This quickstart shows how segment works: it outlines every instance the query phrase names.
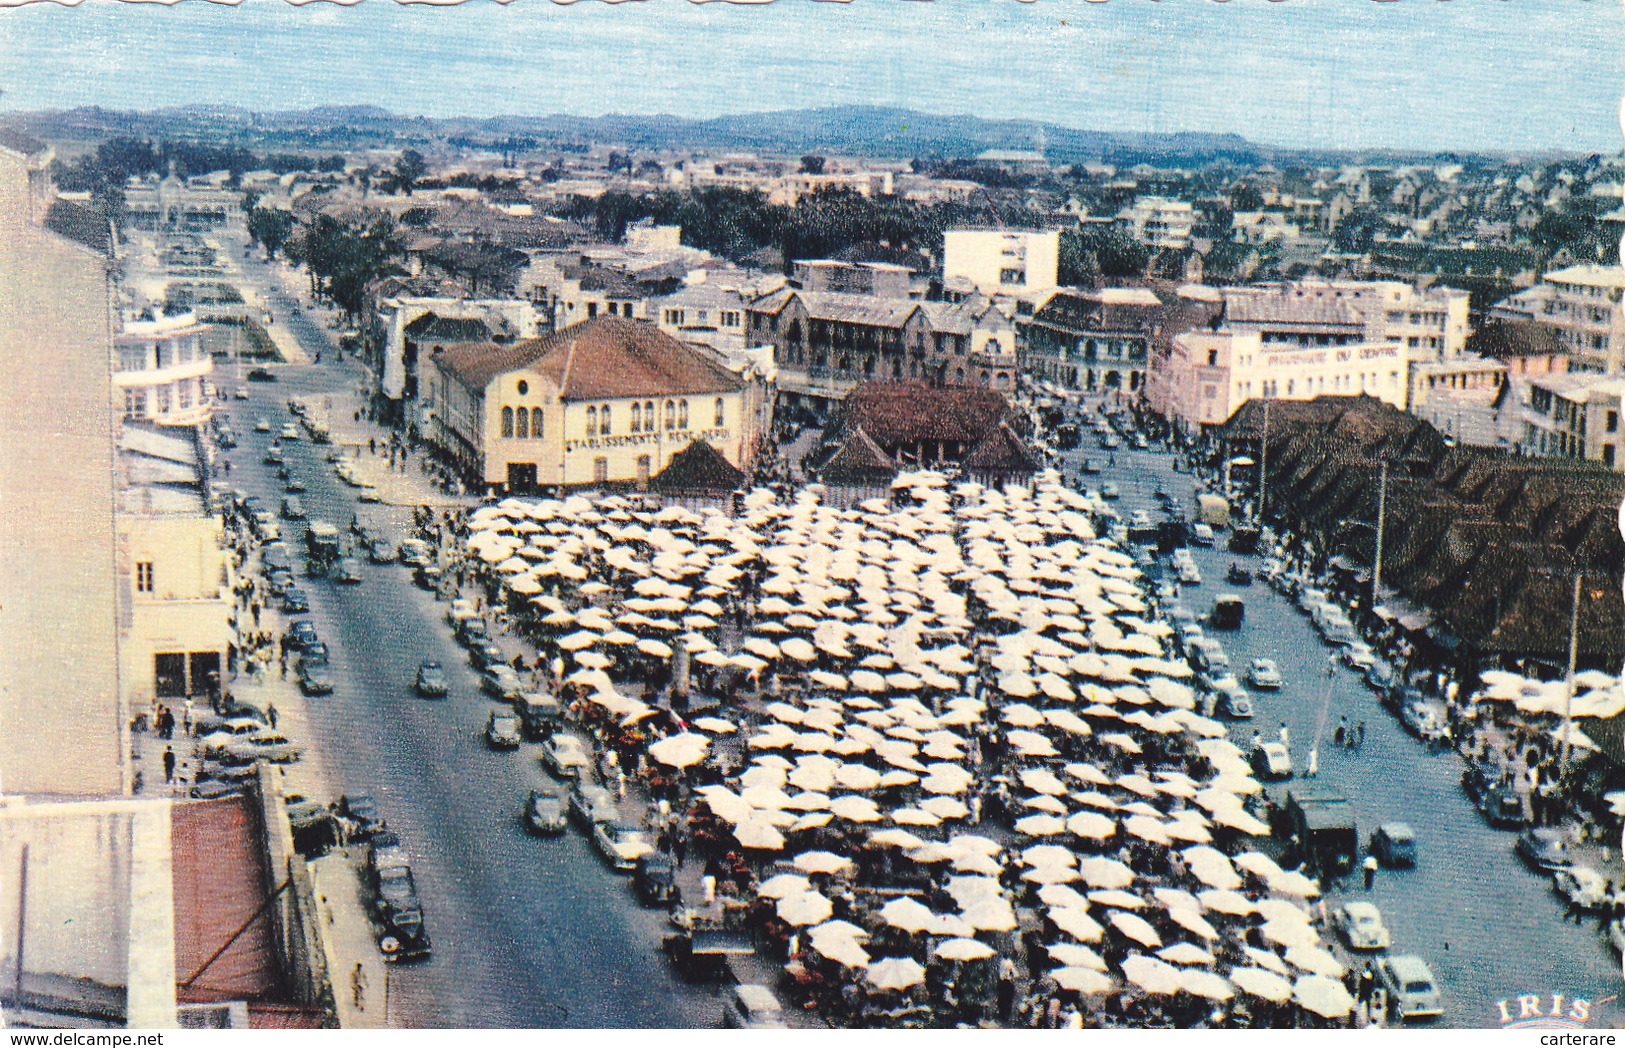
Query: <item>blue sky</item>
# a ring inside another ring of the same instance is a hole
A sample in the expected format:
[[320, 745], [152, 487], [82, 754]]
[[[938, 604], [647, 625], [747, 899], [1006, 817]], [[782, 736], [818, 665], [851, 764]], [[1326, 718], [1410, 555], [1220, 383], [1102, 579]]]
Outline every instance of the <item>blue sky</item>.
[[1619, 99], [1625, 91], [1625, 14], [1616, 0], [1284, 0], [1108, 0], [976, 0], [731, 3], [648, 0], [628, 3], [472, 0], [455, 8], [366, 0], [355, 7], [248, 0], [233, 8], [192, 0], [172, 6], [89, 0], [74, 8], [41, 2], [0, 12], [0, 109], [32, 109], [94, 104], [123, 109], [218, 101], [265, 110], [363, 102], [424, 115], [668, 113], [690, 116], [859, 103], [1037, 120], [1107, 131], [1221, 131], [1287, 147], [1620, 150]]

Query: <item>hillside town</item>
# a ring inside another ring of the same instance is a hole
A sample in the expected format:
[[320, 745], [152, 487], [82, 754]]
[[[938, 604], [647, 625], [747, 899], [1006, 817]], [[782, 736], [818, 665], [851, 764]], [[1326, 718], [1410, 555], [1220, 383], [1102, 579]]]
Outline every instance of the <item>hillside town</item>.
[[145, 1028], [627, 1027], [866, 1028], [1472, 1028], [1535, 1020], [1614, 1026], [1625, 928], [1625, 536], [1624, 158], [1619, 155], [1051, 155], [1042, 137], [964, 156], [793, 155], [415, 129], [301, 146], [287, 138], [96, 135], [43, 119], [0, 126], [0, 325], [13, 379], [0, 394], [0, 915], [0, 1005], [8, 1027]]

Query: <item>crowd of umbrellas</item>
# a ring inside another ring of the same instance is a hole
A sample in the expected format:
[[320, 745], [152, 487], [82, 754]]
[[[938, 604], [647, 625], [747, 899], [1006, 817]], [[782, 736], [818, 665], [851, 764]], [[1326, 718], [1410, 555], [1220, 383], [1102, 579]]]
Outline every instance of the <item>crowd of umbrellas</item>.
[[[1088, 500], [1046, 473], [1030, 487], [999, 490], [920, 472], [899, 477], [891, 496], [844, 510], [823, 503], [815, 486], [785, 499], [754, 490], [738, 515], [670, 507], [650, 513], [628, 499], [505, 500], [472, 513], [468, 547], [530, 613], [542, 639], [566, 661], [565, 679], [625, 726], [655, 715], [641, 681], [656, 662], [678, 683], [697, 672], [762, 697], [724, 703], [647, 745], [647, 758], [690, 778], [695, 800], [757, 872], [749, 887], [815, 956], [870, 992], [906, 994], [925, 984], [930, 966], [993, 965], [1019, 948], [1021, 929], [1041, 934], [1046, 965], [1030, 974], [1035, 986], [1085, 1007], [1107, 998], [1248, 1011], [1294, 1022], [1344, 1021], [1354, 1007], [1341, 962], [1322, 945], [1311, 907], [1320, 885], [1264, 854], [1270, 827], [1258, 817], [1261, 787], [1223, 725], [1199, 714], [1187, 664], [1169, 654], [1170, 627], [1149, 613], [1142, 577], [1129, 556], [1098, 536]], [[906, 871], [928, 888], [852, 907], [853, 886], [875, 881], [876, 855], [884, 876]], [[996, 818], [981, 811], [993, 783], [1003, 783]]]

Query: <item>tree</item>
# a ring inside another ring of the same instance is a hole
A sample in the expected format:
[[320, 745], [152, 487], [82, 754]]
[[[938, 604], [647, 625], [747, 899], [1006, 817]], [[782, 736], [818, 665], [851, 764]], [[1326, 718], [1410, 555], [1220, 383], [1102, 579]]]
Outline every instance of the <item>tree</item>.
[[1233, 211], [1257, 211], [1263, 207], [1263, 196], [1257, 188], [1247, 183], [1240, 183], [1233, 188], [1230, 197]]
[[411, 197], [414, 186], [427, 172], [428, 166], [422, 155], [416, 150], [408, 149], [398, 159], [393, 170], [393, 179], [396, 189]]
[[293, 231], [293, 217], [289, 212], [278, 209], [255, 207], [250, 211], [247, 223], [247, 230], [252, 240], [264, 247], [270, 257], [275, 257], [277, 253], [288, 241]]
[[800, 158], [800, 169], [801, 173], [813, 175], [823, 175], [826, 165], [826, 158], [814, 155], [807, 155]]
[[1102, 229], [1069, 231], [1061, 237], [1058, 278], [1062, 284], [1084, 283], [1099, 277], [1129, 277], [1142, 275], [1151, 258], [1150, 251], [1124, 231], [1113, 227]]

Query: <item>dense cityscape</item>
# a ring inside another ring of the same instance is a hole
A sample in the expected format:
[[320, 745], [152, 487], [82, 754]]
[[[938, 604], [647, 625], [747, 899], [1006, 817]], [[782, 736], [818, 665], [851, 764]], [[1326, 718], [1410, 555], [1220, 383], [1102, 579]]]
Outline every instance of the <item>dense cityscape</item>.
[[[864, 109], [775, 114], [759, 128], [582, 119], [434, 120], [361, 107], [256, 114], [213, 108], [9, 113], [0, 129], [0, 326], [13, 380], [0, 395], [0, 739], [0, 1000], [8, 1027], [1286, 1028], [1615, 1026], [1625, 923], [1621, 412], [1625, 410], [1625, 158], [1613, 154], [1298, 152], [1224, 135], [1114, 137]], [[932, 126], [902, 154], [877, 127]]]

